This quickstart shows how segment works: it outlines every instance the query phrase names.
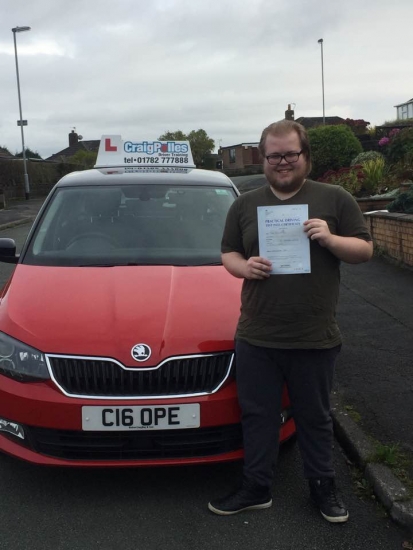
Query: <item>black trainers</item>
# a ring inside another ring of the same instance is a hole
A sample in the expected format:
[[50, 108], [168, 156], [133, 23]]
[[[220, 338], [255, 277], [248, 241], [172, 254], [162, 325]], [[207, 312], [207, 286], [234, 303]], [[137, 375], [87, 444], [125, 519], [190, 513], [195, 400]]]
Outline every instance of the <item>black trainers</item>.
[[227, 496], [219, 499], [214, 500], [208, 503], [209, 510], [218, 515], [231, 515], [236, 514], [245, 510], [254, 510], [270, 508], [272, 504], [272, 498], [269, 488], [262, 486], [250, 481], [244, 481], [241, 488]]
[[334, 478], [325, 477], [325, 478], [309, 480], [311, 498], [319, 508], [322, 515], [327, 521], [334, 523], [339, 523], [346, 522], [349, 517], [349, 513], [341, 499], [337, 494]]

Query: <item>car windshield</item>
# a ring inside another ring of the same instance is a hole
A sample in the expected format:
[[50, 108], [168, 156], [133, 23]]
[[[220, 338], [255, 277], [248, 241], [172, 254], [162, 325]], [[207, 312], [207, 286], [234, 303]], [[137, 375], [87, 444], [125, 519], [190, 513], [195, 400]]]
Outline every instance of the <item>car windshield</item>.
[[220, 242], [228, 209], [236, 196], [232, 188], [226, 187], [151, 184], [129, 185], [122, 186], [87, 186], [57, 188], [42, 217], [38, 222], [22, 259], [22, 263], [33, 265], [68, 266], [160, 265], [200, 265], [220, 263]]

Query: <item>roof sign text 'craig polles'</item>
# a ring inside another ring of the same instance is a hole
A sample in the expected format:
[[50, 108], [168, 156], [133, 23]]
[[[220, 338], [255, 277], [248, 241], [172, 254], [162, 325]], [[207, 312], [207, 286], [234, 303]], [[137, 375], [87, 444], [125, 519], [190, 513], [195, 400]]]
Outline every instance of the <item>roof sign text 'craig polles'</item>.
[[185, 141], [141, 141], [127, 140], [123, 141], [120, 135], [104, 135], [101, 139], [97, 160], [95, 168], [101, 168], [118, 167], [123, 168], [127, 171], [186, 171], [195, 167], [193, 160], [189, 142]]

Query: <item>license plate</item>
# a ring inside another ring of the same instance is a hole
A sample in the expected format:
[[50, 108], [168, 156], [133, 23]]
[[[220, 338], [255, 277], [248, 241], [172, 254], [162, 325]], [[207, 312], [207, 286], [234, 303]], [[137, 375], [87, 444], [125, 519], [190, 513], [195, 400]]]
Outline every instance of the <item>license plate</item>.
[[82, 427], [83, 431], [114, 431], [147, 430], [169, 430], [174, 429], [197, 428], [200, 426], [200, 404], [181, 404], [182, 405], [113, 407], [109, 406], [86, 406], [82, 407]]

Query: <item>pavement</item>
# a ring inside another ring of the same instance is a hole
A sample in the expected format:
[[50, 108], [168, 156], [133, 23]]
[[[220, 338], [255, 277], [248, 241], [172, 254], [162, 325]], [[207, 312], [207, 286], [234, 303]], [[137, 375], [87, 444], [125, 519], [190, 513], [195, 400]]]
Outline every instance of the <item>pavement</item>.
[[0, 210], [0, 230], [18, 225], [30, 223], [34, 220], [46, 197], [41, 197], [39, 198], [32, 198], [28, 200], [7, 200], [5, 209]]
[[[342, 264], [342, 276], [341, 293], [338, 311], [338, 320], [343, 335], [344, 345], [337, 364], [335, 388], [332, 397], [332, 413], [336, 437], [351, 463], [361, 471], [373, 490], [377, 499], [394, 521], [413, 533], [413, 485], [408, 482], [413, 480], [413, 371], [411, 362], [413, 355], [413, 317], [411, 313], [413, 290], [413, 269], [392, 263], [381, 257], [375, 257], [370, 263], [353, 266]], [[33, 198], [28, 200], [9, 201], [4, 210], [0, 210], [0, 230], [33, 222], [45, 198]], [[407, 467], [407, 477], [396, 477], [392, 469], [381, 462], [377, 452], [378, 444], [391, 447], [397, 444], [411, 461]]]

